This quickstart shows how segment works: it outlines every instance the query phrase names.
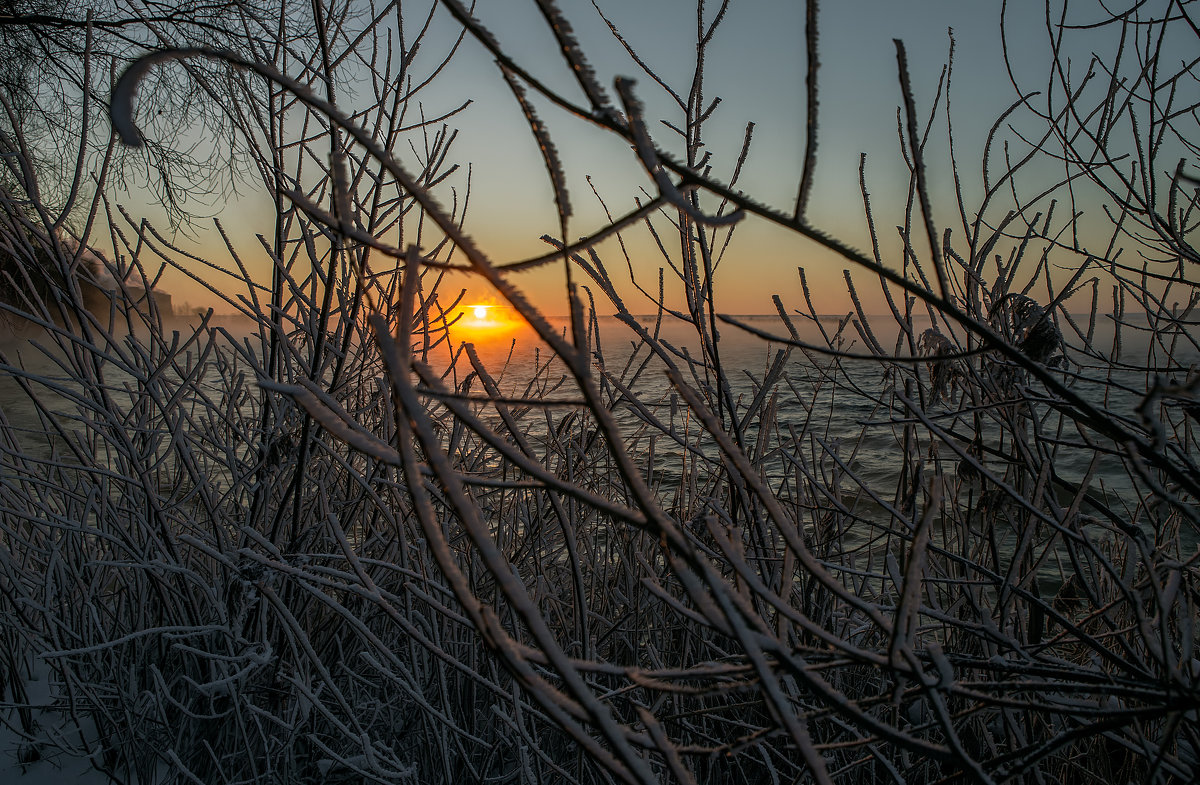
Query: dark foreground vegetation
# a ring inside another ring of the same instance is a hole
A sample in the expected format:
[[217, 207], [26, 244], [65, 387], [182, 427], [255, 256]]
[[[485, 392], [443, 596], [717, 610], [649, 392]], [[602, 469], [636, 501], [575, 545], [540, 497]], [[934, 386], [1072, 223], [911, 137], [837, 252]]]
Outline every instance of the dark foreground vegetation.
[[[762, 206], [736, 182], [751, 148], [707, 152], [701, 132], [713, 114], [699, 64], [691, 84], [597, 82], [555, 3], [537, 0], [577, 87], [554, 94], [454, 1], [377, 3], [214, 3], [182, 15], [140, 4], [55, 9], [6, 4], [0, 231], [5, 317], [33, 338], [4, 346], [0, 435], [0, 689], [24, 759], [82, 754], [117, 782], [1007, 783], [1194, 782], [1200, 774], [1200, 659], [1196, 650], [1200, 395], [1197, 342], [1197, 15], [1189, 3], [1139, 3], [1126, 13], [1076, 18], [1052, 2], [1046, 26], [1056, 51], [1040, 95], [1019, 95], [969, 165], [930, 130], [947, 128], [947, 78], [930, 106], [916, 105], [901, 43], [897, 59], [898, 151], [912, 176], [905, 202], [872, 204], [868, 161], [861, 168], [863, 253], [808, 222], [818, 134], [817, 3], [809, 2], [805, 162], [794, 205]], [[485, 46], [504, 73], [544, 158], [561, 221], [544, 258], [502, 264], [467, 238], [467, 174], [454, 164], [452, 117], [426, 117], [417, 104], [436, 88], [437, 46], [418, 51], [424, 15], [453, 15], [468, 46]], [[781, 293], [768, 366], [750, 380], [731, 374], [721, 338], [742, 329], [723, 317], [713, 274], [742, 221], [768, 221], [842, 257], [854, 308], [840, 321], [820, 321], [805, 271]], [[199, 259], [111, 200], [119, 181], [145, 170], [174, 221], [188, 221], [188, 194], [230, 188], [229, 172], [254, 172], [277, 208], [258, 245]], [[623, 138], [657, 185], [654, 193], [605, 195], [610, 225], [575, 228], [560, 162], [534, 106]], [[457, 309], [447, 267], [485, 278], [534, 329], [555, 358], [515, 386], [446, 329]], [[150, 291], [164, 266], [187, 271], [250, 321], [242, 330], [119, 304], [123, 292]], [[517, 269], [557, 264], [573, 282], [569, 329], [553, 327], [518, 293]], [[657, 238], [666, 274], [645, 281], [612, 243], [594, 250], [603, 235]], [[695, 8], [698, 64], [720, 32], [725, 6]], [[108, 313], [84, 307], [83, 282], [96, 275], [119, 283]], [[600, 340], [598, 314], [616, 314], [634, 345], [617, 355]], [[641, 90], [666, 97], [675, 131], [642, 115]], [[33, 673], [49, 678], [54, 703], [33, 707], [25, 694]], [[1066, 60], [1077, 38], [1103, 35], [1096, 59]], [[931, 159], [954, 166], [948, 190], [927, 181]], [[891, 316], [866, 318], [866, 289], [883, 293]], [[690, 350], [663, 338], [663, 323], [688, 325]], [[886, 454], [890, 472], [864, 473], [861, 456]], [[87, 247], [107, 250], [98, 267], [81, 264]], [[248, 272], [251, 257], [269, 260], [265, 279]], [[849, 429], [835, 412], [861, 411]], [[38, 75], [15, 58], [37, 57]]]

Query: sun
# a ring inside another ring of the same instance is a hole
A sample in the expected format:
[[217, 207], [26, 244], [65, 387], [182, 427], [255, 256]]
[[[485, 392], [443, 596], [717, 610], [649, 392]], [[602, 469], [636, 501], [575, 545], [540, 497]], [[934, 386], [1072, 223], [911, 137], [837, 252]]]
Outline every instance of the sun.
[[462, 306], [455, 328], [459, 336], [475, 341], [497, 338], [510, 332], [518, 325], [518, 321], [511, 317], [504, 306], [488, 303], [477, 303]]

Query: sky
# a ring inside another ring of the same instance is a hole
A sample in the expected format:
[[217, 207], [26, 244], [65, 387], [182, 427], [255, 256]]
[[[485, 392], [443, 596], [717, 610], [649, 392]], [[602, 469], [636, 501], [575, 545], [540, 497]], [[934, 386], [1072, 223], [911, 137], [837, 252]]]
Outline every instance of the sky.
[[[980, 192], [979, 164], [988, 128], [1016, 96], [1001, 50], [1001, 2], [841, 0], [820, 5], [820, 104], [817, 169], [809, 216], [813, 225], [862, 249], [868, 245], [858, 179], [860, 153], [867, 153], [866, 178], [879, 226], [888, 228], [902, 222], [908, 175], [897, 142], [896, 113], [901, 101], [894, 38], [905, 42], [918, 113], [928, 114], [949, 53], [951, 29], [956, 43], [951, 97], [958, 158], [968, 163], [963, 185], [969, 199]], [[733, 0], [706, 60], [706, 96], [722, 98], [704, 134], [717, 179], [729, 180], [747, 122], [755, 123], [754, 142], [738, 186], [749, 195], [788, 213], [794, 208], [805, 142], [803, 3], [792, 0]], [[460, 133], [452, 157], [473, 170], [467, 230], [497, 263], [546, 252], [539, 236], [559, 233], [551, 188], [536, 144], [488, 52], [469, 38], [446, 70], [421, 97], [425, 115], [436, 115], [471, 98], [472, 105], [454, 119]], [[841, 272], [849, 264], [813, 243], [751, 217], [739, 225], [716, 277], [717, 309], [729, 313], [773, 312], [771, 295], [778, 294], [790, 308], [802, 306], [798, 267], [804, 266], [823, 313], [843, 312], [849, 305]], [[616, 215], [626, 211], [649, 181], [627, 145], [535, 97], [535, 104], [561, 155], [575, 213], [569, 230], [574, 238], [602, 227], [604, 216], [592, 185]], [[596, 0], [633, 47], [663, 79], [685, 95], [695, 66], [695, 4], [682, 0]], [[582, 98], [532, 0], [480, 0], [477, 15], [524, 67], [576, 101]], [[681, 123], [680, 113], [624, 52], [589, 2], [561, 2], [603, 86], [619, 75], [634, 76], [649, 119]], [[1049, 52], [1041, 3], [1023, 2], [1007, 13], [1005, 31], [1021, 87], [1036, 88], [1049, 72]], [[222, 214], [224, 223], [243, 246], [252, 246], [254, 233], [269, 231], [268, 200], [251, 190]], [[567, 311], [561, 264], [517, 276], [515, 284], [549, 315]], [[944, 114], [937, 121], [927, 157], [941, 218], [953, 217]], [[654, 288], [663, 259], [641, 228], [624, 233], [637, 277]], [[436, 45], [448, 46], [455, 28], [445, 11], [439, 11], [430, 41], [420, 55], [430, 67], [441, 58]], [[596, 249], [626, 293], [628, 272], [616, 240], [607, 240]], [[206, 297], [183, 277], [168, 275], [163, 285], [180, 300], [204, 305]], [[457, 275], [449, 283], [469, 290], [468, 300], [489, 300], [491, 293], [470, 276]], [[656, 143], [682, 157], [679, 139], [656, 121], [650, 128]], [[859, 287], [870, 312], [885, 309], [877, 286]], [[201, 232], [194, 242], [216, 257], [222, 253], [214, 234]], [[889, 264], [899, 255], [891, 234], [883, 238]], [[653, 306], [634, 297], [628, 305], [635, 312], [649, 312]], [[710, 19], [719, 3], [709, 3], [706, 14]]]
[[[868, 152], [868, 186], [880, 205], [903, 205], [908, 178], [896, 141], [896, 111], [900, 98], [894, 38], [905, 40], [919, 111], [928, 111], [949, 52], [951, 28], [956, 40], [955, 85], [958, 113], [964, 157], [978, 159], [988, 128], [1015, 94], [1002, 62], [999, 2], [887, 2], [843, 0], [823, 3], [819, 15], [820, 107], [817, 172], [811, 205], [812, 223], [863, 248], [867, 243], [858, 182], [859, 153]], [[723, 98], [705, 132], [717, 178], [728, 181], [748, 122], [755, 122], [754, 143], [738, 186], [756, 199], [790, 213], [795, 205], [805, 138], [803, 3], [766, 0], [735, 0], [716, 36], [706, 64], [707, 95]], [[498, 82], [491, 94], [481, 100], [482, 115], [508, 116], [510, 146], [500, 155], [491, 154], [497, 133], [486, 124], [463, 127], [462, 149], [476, 165], [477, 204], [508, 206], [480, 217], [496, 248], [511, 245], [514, 258], [542, 250], [532, 239], [557, 228], [548, 186], [536, 149]], [[717, 277], [718, 308], [735, 314], [772, 312], [771, 294], [793, 302], [800, 292], [797, 266], [805, 266], [813, 283], [821, 283], [831, 313], [848, 304], [842, 277], [845, 261], [760, 219], [747, 219], [739, 226]], [[541, 111], [565, 160], [579, 235], [603, 222], [584, 176], [588, 174], [615, 212], [630, 208], [638, 188], [648, 183], [630, 149], [546, 108]], [[667, 83], [686, 96], [695, 62], [694, 5], [676, 0], [625, 1], [600, 5], [630, 43]], [[566, 92], [571, 88], [553, 44], [534, 15], [512, 16], [510, 8], [532, 9], [532, 2], [492, 2], [479, 14], [505, 45], [513, 41], [538, 75], [553, 74]], [[594, 12], [576, 14], [572, 21], [604, 86], [617, 75], [640, 75]], [[662, 260], [642, 231], [628, 233], [630, 245], [641, 250], [634, 264], [646, 284], [655, 283]], [[562, 274], [556, 269], [520, 279], [538, 302], [561, 301]], [[666, 102], [650, 80], [641, 77], [637, 91], [650, 108], [648, 117], [682, 124], [678, 109]], [[1027, 53], [1042, 39], [1030, 29], [1041, 21], [1036, 16], [1018, 19]], [[678, 138], [661, 127], [652, 127], [656, 142], [683, 157]], [[610, 241], [599, 250], [610, 266], [624, 267], [617, 245]], [[880, 220], [900, 222], [895, 210], [882, 210]], [[882, 298], [871, 298], [873, 307], [882, 308]], [[512, 231], [528, 223], [530, 231]]]

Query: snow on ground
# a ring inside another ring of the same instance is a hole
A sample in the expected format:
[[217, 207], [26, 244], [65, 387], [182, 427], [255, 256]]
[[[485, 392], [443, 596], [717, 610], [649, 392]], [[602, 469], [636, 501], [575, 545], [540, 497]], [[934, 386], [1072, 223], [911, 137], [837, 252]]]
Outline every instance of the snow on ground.
[[[37, 664], [30, 679], [24, 682], [27, 702], [17, 704], [8, 695], [0, 704], [0, 783], [20, 785], [107, 785], [111, 780], [96, 769], [85, 754], [63, 752], [64, 747], [79, 748], [81, 735], [65, 714], [54, 710], [54, 699], [49, 678], [49, 669], [42, 663]], [[20, 710], [23, 706], [30, 708], [33, 721], [31, 739], [21, 731]], [[82, 723], [85, 736], [92, 730], [89, 723]], [[55, 742], [56, 737], [63, 740], [59, 743]]]

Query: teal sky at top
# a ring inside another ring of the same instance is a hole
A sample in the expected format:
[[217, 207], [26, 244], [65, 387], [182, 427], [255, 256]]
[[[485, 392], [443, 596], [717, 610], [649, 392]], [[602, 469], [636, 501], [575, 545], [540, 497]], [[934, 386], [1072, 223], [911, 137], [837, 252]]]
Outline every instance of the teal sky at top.
[[[866, 242], [858, 182], [859, 152], [868, 152], [868, 184], [883, 209], [903, 198], [908, 177], [897, 144], [896, 111], [901, 102], [894, 39], [905, 41], [919, 113], [928, 113], [950, 50], [950, 29], [956, 42], [951, 100], [961, 158], [978, 161], [989, 126], [1017, 95], [1004, 65], [999, 2], [844, 0], [820, 4], [820, 103], [819, 160], [811, 208], [814, 223], [861, 246]], [[804, 150], [804, 3], [773, 0], [734, 0], [710, 47], [705, 70], [705, 99], [722, 98], [704, 133], [717, 178], [729, 180], [747, 123], [755, 122], [754, 141], [739, 187], [757, 199], [789, 212], [794, 206]], [[489, 55], [475, 41], [468, 41], [442, 82], [425, 100], [442, 100], [429, 114], [470, 96], [475, 103], [459, 119], [458, 155], [474, 165], [470, 226], [499, 261], [546, 251], [538, 236], [558, 233], [551, 189], [536, 145]], [[565, 164], [575, 214], [570, 231], [576, 237], [600, 225], [604, 217], [584, 175], [588, 175], [615, 214], [625, 211], [648, 181], [628, 146], [541, 100], [534, 99]], [[770, 312], [770, 294], [799, 291], [795, 267], [803, 264], [840, 291], [842, 262], [752, 220], [739, 229], [718, 279], [720, 303], [730, 312]], [[682, 0], [598, 0], [598, 5], [657, 76], [686, 98], [695, 65], [696, 5]], [[560, 2], [601, 82], [616, 102], [611, 82], [618, 75], [635, 77], [656, 143], [682, 157], [681, 139], [657, 120], [683, 125], [680, 110], [620, 47], [590, 2]], [[522, 66], [571, 99], [585, 103], [534, 3], [529, 0], [481, 0], [475, 13]], [[1033, 85], [1043, 79], [1050, 60], [1042, 4], [1026, 1], [1005, 17], [1012, 59], [1030, 67], [1017, 77]], [[561, 282], [555, 270], [518, 279], [550, 312], [562, 312]], [[648, 253], [639, 258], [647, 284], [653, 282], [663, 261]], [[609, 244], [601, 254], [613, 268], [625, 269], [616, 247]], [[705, 21], [711, 20], [720, 4], [707, 3]], [[934, 159], [930, 171], [949, 171]]]
[[[950, 0], [828, 0], [819, 7], [820, 113], [817, 174], [809, 213], [813, 224], [863, 249], [867, 243], [858, 178], [859, 154], [868, 154], [867, 182], [882, 227], [901, 222], [908, 175], [897, 142], [896, 112], [901, 102], [894, 39], [905, 41], [918, 112], [928, 114], [950, 50], [950, 29], [956, 43], [951, 97], [958, 158], [968, 173], [962, 185], [969, 195], [981, 189], [978, 172], [987, 130], [1017, 95], [1002, 57], [1001, 2]], [[755, 123], [754, 142], [738, 187], [754, 198], [790, 213], [794, 206], [804, 150], [804, 3], [796, 0], [733, 0], [710, 48], [705, 71], [705, 99], [722, 98], [704, 133], [716, 178], [730, 179], [747, 122]], [[517, 106], [486, 49], [468, 37], [448, 68], [417, 97], [426, 116], [436, 116], [471, 98], [473, 105], [450, 121], [460, 130], [451, 158], [473, 167], [468, 229], [498, 263], [548, 251], [538, 237], [559, 232], [550, 186], [538, 149]], [[719, 309], [733, 313], [769, 313], [773, 293], [795, 304], [799, 289], [796, 267], [804, 265], [818, 286], [829, 290], [830, 313], [844, 308], [843, 259], [753, 219], [740, 226], [717, 278]], [[624, 213], [649, 181], [627, 144], [535, 96], [533, 100], [561, 155], [575, 212], [569, 231], [574, 238], [600, 227], [605, 218], [586, 176], [615, 215]], [[696, 8], [690, 0], [596, 0], [641, 58], [666, 82], [686, 97], [695, 65]], [[598, 76], [615, 102], [612, 80], [618, 75], [635, 77], [657, 145], [681, 156], [681, 139], [657, 120], [682, 124], [681, 112], [621, 48], [589, 1], [559, 0]], [[533, 0], [479, 0], [476, 14], [518, 63], [580, 105], [585, 102]], [[1003, 26], [1019, 84], [1028, 91], [1044, 85], [1051, 63], [1043, 2], [1010, 3]], [[566, 312], [560, 266], [522, 275], [516, 281], [549, 314]], [[417, 65], [432, 68], [452, 43], [458, 25], [440, 8]], [[949, 197], [944, 118], [937, 119], [927, 162], [941, 196]], [[639, 229], [628, 233], [636, 271], [645, 284], [654, 286], [661, 263]], [[617, 278], [625, 278], [625, 264], [613, 240], [598, 249]], [[436, 0], [404, 3], [418, 21]], [[248, 209], [240, 218], [248, 226], [262, 216]], [[710, 22], [720, 3], [708, 2], [704, 19]], [[951, 216], [954, 207], [947, 197], [940, 208]], [[868, 296], [873, 311], [883, 300]]]

